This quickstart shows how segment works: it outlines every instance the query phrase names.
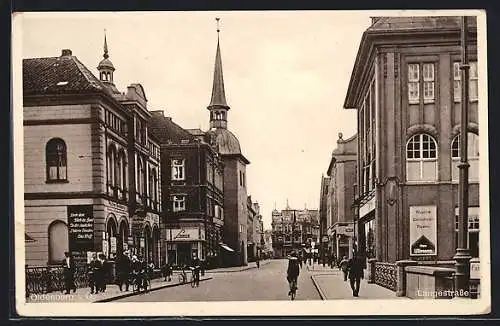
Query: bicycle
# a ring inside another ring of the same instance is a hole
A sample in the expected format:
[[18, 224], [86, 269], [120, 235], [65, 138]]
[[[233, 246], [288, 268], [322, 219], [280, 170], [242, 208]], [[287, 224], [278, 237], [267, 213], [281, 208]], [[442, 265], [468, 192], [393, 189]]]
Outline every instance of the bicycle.
[[290, 284], [290, 296], [292, 301], [294, 300], [296, 296], [297, 285], [297, 281], [295, 278]]

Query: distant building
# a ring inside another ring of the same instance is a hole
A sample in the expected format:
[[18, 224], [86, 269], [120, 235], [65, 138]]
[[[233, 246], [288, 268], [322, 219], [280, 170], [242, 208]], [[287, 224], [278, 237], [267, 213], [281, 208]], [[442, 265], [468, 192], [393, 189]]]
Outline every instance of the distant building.
[[63, 50], [60, 57], [23, 59], [23, 68], [25, 220], [26, 236], [34, 241], [26, 242], [26, 264], [31, 265], [61, 264], [65, 251], [71, 251], [78, 263], [86, 262], [88, 252], [103, 252], [111, 261], [124, 250], [129, 249], [157, 266], [161, 265], [160, 206], [161, 194], [159, 160], [160, 151], [158, 143], [148, 130], [149, 113], [144, 90], [140, 84], [129, 85], [126, 93], [119, 92], [113, 82], [115, 68], [109, 59], [108, 48], [105, 39], [103, 60], [98, 65], [99, 79], [73, 55], [71, 50]]
[[257, 253], [257, 245], [254, 240], [255, 240], [255, 235], [256, 231], [255, 224], [255, 220], [257, 219], [256, 214], [257, 214], [254, 208], [252, 201], [251, 196], [247, 196], [247, 209], [248, 213], [247, 224], [247, 250], [248, 262], [254, 261]]
[[205, 259], [209, 265], [214, 267], [223, 265], [224, 261], [220, 246], [222, 242], [224, 219], [223, 192], [223, 164], [217, 152], [205, 139], [205, 134], [185, 130], [173, 122], [170, 117], [165, 117], [163, 111], [155, 111], [150, 122], [150, 128], [161, 144], [162, 188], [162, 203], [165, 223], [164, 236], [166, 243], [166, 254], [168, 262], [177, 265], [189, 264], [193, 258]]
[[318, 210], [312, 210], [305, 208], [302, 210], [291, 209], [288, 205], [286, 209], [278, 211], [275, 208], [272, 212], [272, 240], [274, 257], [284, 257], [294, 251], [301, 250], [305, 248], [311, 249], [312, 247], [319, 248], [319, 214]]
[[345, 256], [351, 258], [355, 243], [355, 210], [353, 205], [355, 196], [356, 187], [357, 137], [355, 135], [345, 140], [340, 132], [337, 142], [337, 147], [332, 153], [332, 157], [327, 172], [328, 177], [327, 180], [325, 196], [326, 215], [328, 244], [329, 254], [333, 254], [338, 258]]
[[377, 17], [363, 34], [347, 91], [344, 108], [357, 110], [358, 159], [357, 166], [357, 195], [359, 210], [359, 248], [369, 256], [383, 262], [393, 262], [405, 259], [440, 261], [452, 259], [456, 252], [458, 221], [458, 191], [461, 96], [461, 87], [469, 87], [470, 95], [468, 138], [469, 162], [469, 208], [468, 243], [472, 257], [479, 257], [479, 180], [477, 26], [475, 17], [469, 17], [470, 80], [463, 86], [460, 76], [460, 41], [461, 17], [437, 17]]

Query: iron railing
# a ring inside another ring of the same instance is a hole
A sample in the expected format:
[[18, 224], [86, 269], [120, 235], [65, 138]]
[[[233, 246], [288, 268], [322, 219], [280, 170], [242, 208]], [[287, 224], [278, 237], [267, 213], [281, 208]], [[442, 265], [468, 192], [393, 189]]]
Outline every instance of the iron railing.
[[[25, 285], [26, 298], [31, 294], [42, 294], [57, 291], [64, 291], [64, 269], [60, 266], [39, 266], [35, 267], [25, 267], [25, 280], [26, 286]], [[88, 286], [87, 266], [83, 265], [76, 268], [74, 281], [77, 288], [86, 287]]]
[[392, 263], [380, 262], [375, 262], [375, 284], [382, 286], [395, 292], [397, 288], [397, 272], [396, 265]]

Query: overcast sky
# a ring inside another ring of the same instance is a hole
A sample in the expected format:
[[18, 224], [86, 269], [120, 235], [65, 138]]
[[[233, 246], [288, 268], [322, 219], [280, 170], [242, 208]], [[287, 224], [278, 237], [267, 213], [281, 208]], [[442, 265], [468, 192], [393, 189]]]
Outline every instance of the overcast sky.
[[343, 103], [362, 33], [370, 24], [371, 12], [345, 12], [323, 11], [295, 12], [174, 12], [152, 13], [72, 13], [24, 14], [22, 36], [23, 58], [59, 56], [62, 49], [71, 49], [74, 55], [97, 76], [96, 67], [102, 58], [104, 31], [106, 29], [110, 58], [116, 69], [114, 76], [116, 86], [123, 92], [130, 83], [141, 83], [145, 88], [149, 110], [165, 110], [165, 114], [184, 128], [209, 129], [209, 113], [206, 108], [210, 101], [217, 38], [215, 17], [221, 17], [220, 41], [227, 103], [231, 108], [228, 115], [228, 127], [239, 139], [243, 153], [252, 162], [247, 168], [248, 194], [260, 204], [265, 226], [270, 227], [272, 209], [276, 203], [277, 210], [285, 208], [287, 197], [291, 208], [318, 208], [321, 176], [327, 168], [340, 131], [346, 139], [356, 132], [356, 111], [343, 109]]

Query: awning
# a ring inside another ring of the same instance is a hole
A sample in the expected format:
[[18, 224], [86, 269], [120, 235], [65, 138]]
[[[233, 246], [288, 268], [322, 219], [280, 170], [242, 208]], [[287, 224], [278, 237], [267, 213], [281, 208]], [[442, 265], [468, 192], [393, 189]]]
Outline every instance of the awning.
[[220, 246], [226, 250], [230, 252], [235, 252], [234, 250], [227, 245], [223, 243], [219, 243]]
[[26, 233], [25, 234], [25, 242], [34, 242], [37, 240], [35, 240], [30, 236]]

